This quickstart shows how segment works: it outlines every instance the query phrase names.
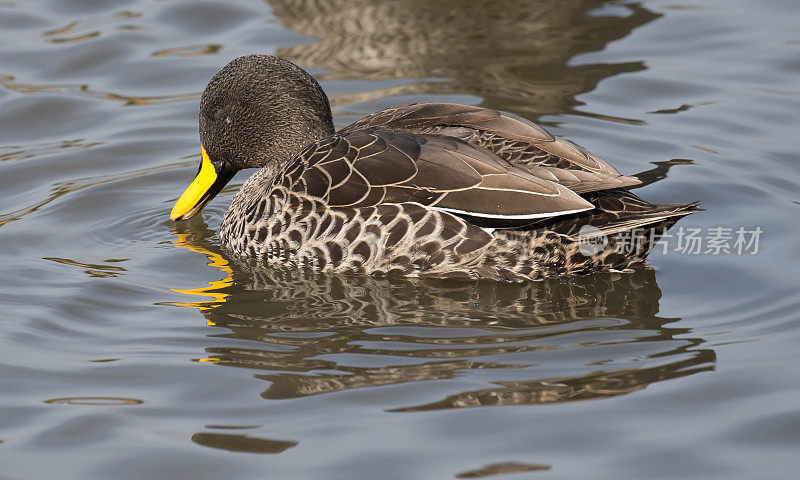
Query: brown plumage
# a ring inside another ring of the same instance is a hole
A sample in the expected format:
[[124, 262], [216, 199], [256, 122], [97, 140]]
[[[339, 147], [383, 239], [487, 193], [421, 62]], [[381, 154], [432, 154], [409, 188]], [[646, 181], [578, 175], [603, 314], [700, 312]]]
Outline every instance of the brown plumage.
[[[678, 218], [696, 210], [696, 205], [652, 205], [622, 188], [640, 184], [637, 179], [623, 175], [599, 157], [525, 119], [504, 112], [467, 105], [432, 103], [398, 106], [374, 113], [335, 133], [329, 123], [330, 109], [315, 99], [325, 98], [318, 84], [303, 71], [281, 58], [249, 55], [233, 61], [215, 76], [204, 94], [201, 116], [201, 138], [218, 173], [252, 165], [252, 158], [236, 158], [237, 144], [252, 157], [275, 159], [258, 162], [262, 168], [245, 182], [223, 219], [220, 235], [223, 245], [237, 253], [275, 263], [308, 267], [323, 271], [412, 276], [420, 275], [517, 280], [612, 269], [620, 270], [641, 264], [660, 233]], [[610, 236], [604, 248], [588, 254], [580, 245], [584, 225]], [[292, 95], [312, 97], [320, 112], [303, 111], [299, 117], [269, 100], [290, 103]], [[285, 124], [314, 117], [314, 124], [292, 125], [292, 137], [281, 143], [281, 130], [268, 127], [276, 116]], [[616, 236], [624, 231], [637, 240], [639, 248], [629, 252], [620, 250]], [[247, 77], [250, 110], [244, 110], [233, 92], [242, 92], [241, 79]], [[296, 140], [299, 131], [308, 131], [306, 142]], [[284, 83], [292, 85], [292, 91], [281, 96]], [[220, 131], [235, 138], [218, 139]]]

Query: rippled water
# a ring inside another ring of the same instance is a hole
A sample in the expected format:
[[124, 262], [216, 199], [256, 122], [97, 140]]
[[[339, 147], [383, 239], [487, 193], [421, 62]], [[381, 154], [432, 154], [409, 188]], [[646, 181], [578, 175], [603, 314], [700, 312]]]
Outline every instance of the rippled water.
[[[595, 0], [456, 2], [307, 0], [297, 1], [1, 0], [0, 19], [0, 479], [280, 478], [302, 479], [579, 478], [793, 478], [800, 465], [800, 358], [798, 114], [800, 110], [800, 5], [795, 1], [681, 0], [603, 3]], [[199, 94], [212, 74], [234, 56], [256, 52], [280, 54], [313, 72], [330, 95], [340, 127], [382, 107], [413, 101], [454, 101], [504, 109], [541, 122], [649, 183], [636, 192], [653, 202], [701, 201], [706, 210], [678, 223], [685, 229], [741, 228], [762, 230], [757, 254], [653, 253], [653, 269], [513, 285], [319, 276], [279, 270], [259, 271], [226, 256], [215, 235], [222, 215], [244, 173], [193, 221], [172, 224], [167, 213], [195, 171], [199, 153], [196, 118]]]

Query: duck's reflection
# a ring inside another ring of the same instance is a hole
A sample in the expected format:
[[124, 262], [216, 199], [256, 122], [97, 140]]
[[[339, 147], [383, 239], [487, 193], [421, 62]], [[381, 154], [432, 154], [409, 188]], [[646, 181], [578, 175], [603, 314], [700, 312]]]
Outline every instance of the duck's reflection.
[[683, 359], [674, 356], [680, 352], [673, 351], [664, 352], [657, 355], [672, 356], [673, 363], [646, 368], [632, 368], [609, 371], [602, 370], [597, 373], [592, 374], [508, 382], [494, 382], [498, 386], [450, 395], [441, 400], [416, 406], [392, 409], [391, 411], [417, 411], [486, 406], [549, 404], [617, 396], [639, 390], [654, 382], [675, 378], [713, 369], [714, 351], [707, 349], [700, 349], [684, 353]]
[[193, 307], [202, 311], [210, 309], [220, 304], [224, 303], [228, 295], [221, 290], [233, 284], [233, 271], [229, 265], [227, 260], [221, 255], [213, 252], [200, 243], [193, 243], [188, 234], [184, 233], [176, 233], [176, 238], [173, 242], [176, 246], [188, 249], [194, 252], [206, 255], [209, 261], [208, 265], [218, 269], [226, 275], [222, 280], [217, 280], [208, 282], [207, 286], [191, 289], [174, 289], [175, 292], [190, 295], [208, 297], [207, 300], [191, 302], [178, 302], [173, 305], [187, 307]]
[[404, 0], [388, 2], [380, 0], [267, 0], [273, 14], [285, 27], [319, 40], [280, 48], [278, 54], [304, 67], [324, 69], [326, 80], [383, 80], [402, 79], [415, 81], [368, 92], [331, 95], [334, 107], [404, 94], [473, 95], [483, 99], [482, 105], [521, 113], [533, 119], [542, 114], [564, 113], [578, 104], [574, 96], [592, 90], [603, 79], [620, 73], [643, 70], [645, 66], [640, 62], [569, 65], [570, 60], [578, 54], [602, 50], [610, 42], [627, 36], [632, 30], [660, 17], [635, 3], [618, 4], [609, 15], [600, 10], [608, 3], [600, 0], [489, 0], [465, 2], [457, 0]]
[[218, 336], [260, 342], [261, 346], [207, 347], [207, 360], [219, 365], [254, 369], [257, 378], [270, 382], [262, 396], [267, 399], [285, 399], [362, 388], [472, 376], [479, 387], [421, 405], [401, 406], [396, 412], [473, 406], [553, 403], [614, 396], [645, 388], [648, 384], [712, 369], [716, 356], [686, 329], [670, 326], [676, 319], [657, 317], [660, 293], [653, 270], [640, 270], [630, 274], [602, 274], [515, 284], [484, 281], [474, 282], [322, 275], [303, 271], [270, 269], [229, 259], [206, 239], [213, 234], [201, 221], [176, 226], [176, 245], [204, 253], [227, 277], [215, 285], [185, 292], [213, 295], [211, 301], [179, 304], [200, 309], [208, 323], [226, 331]]

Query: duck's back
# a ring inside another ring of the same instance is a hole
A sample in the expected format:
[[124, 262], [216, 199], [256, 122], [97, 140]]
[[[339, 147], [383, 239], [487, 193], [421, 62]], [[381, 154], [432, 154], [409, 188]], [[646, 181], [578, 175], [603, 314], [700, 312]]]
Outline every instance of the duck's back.
[[565, 139], [553, 135], [538, 125], [526, 119], [506, 112], [474, 106], [448, 103], [419, 103], [394, 107], [371, 114], [340, 130], [339, 135], [366, 128], [378, 128], [403, 131], [412, 133], [440, 135], [459, 139], [475, 147], [489, 151], [517, 167], [523, 168], [534, 176], [566, 186], [576, 193], [581, 193], [633, 186], [641, 183], [638, 179], [620, 174], [613, 166], [585, 149]]

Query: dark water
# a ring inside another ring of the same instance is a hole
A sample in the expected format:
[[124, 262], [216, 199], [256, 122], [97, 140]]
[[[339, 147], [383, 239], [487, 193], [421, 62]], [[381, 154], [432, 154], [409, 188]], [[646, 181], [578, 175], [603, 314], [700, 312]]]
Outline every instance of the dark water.
[[[798, 215], [800, 211], [800, 5], [797, 1], [685, 0], [604, 3], [596, 0], [497, 1], [251, 1], [1, 0], [0, 13], [0, 479], [213, 479], [219, 478], [354, 479], [533, 478], [761, 479], [794, 478], [800, 465], [800, 324]], [[678, 251], [678, 234], [650, 259], [655, 270], [551, 280], [529, 284], [457, 283], [306, 275], [278, 270], [256, 272], [234, 262], [218, 247], [217, 226], [243, 174], [199, 217], [175, 226], [166, 216], [195, 171], [199, 153], [196, 119], [199, 94], [212, 74], [235, 55], [275, 52], [311, 70], [331, 96], [339, 126], [385, 106], [413, 101], [455, 101], [503, 109], [537, 120], [603, 156], [628, 175], [639, 172], [650, 183], [636, 192], [654, 202], [700, 200], [706, 210], [678, 223], [708, 238], [714, 228], [760, 232], [758, 248], [724, 254], [703, 243], [700, 253]]]

